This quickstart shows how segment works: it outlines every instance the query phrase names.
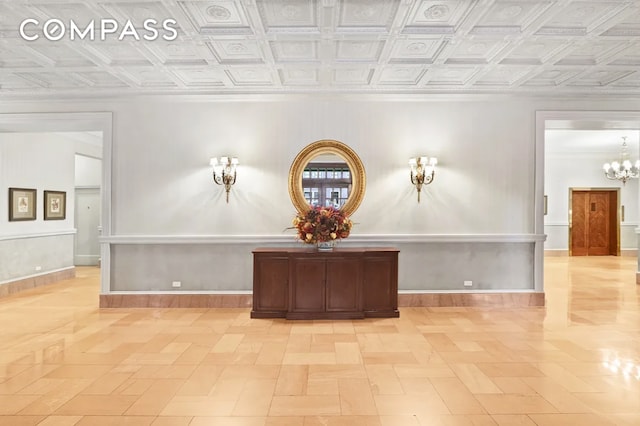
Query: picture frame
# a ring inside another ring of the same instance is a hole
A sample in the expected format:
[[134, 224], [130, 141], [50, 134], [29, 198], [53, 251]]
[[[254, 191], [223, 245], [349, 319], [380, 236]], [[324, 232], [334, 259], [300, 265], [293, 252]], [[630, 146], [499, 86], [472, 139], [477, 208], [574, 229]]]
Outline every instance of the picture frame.
[[29, 188], [14, 188], [9, 188], [9, 221], [25, 221], [36, 220], [37, 194], [37, 190]]
[[44, 220], [64, 220], [66, 217], [66, 192], [62, 191], [58, 191], [44, 190]]

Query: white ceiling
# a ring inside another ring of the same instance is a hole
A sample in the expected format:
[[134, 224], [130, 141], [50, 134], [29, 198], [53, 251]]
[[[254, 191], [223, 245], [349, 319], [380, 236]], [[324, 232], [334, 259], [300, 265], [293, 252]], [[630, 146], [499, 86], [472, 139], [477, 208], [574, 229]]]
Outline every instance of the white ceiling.
[[102, 132], [98, 131], [91, 131], [89, 132], [52, 132], [53, 134], [82, 143], [85, 143], [90, 145], [102, 147], [103, 143], [103, 136]]
[[[464, 93], [599, 94], [610, 96], [640, 96], [640, 0], [195, 0], [0, 0], [0, 95], [75, 95], [151, 93], [381, 93], [406, 94]], [[19, 24], [26, 18], [37, 18], [41, 24], [52, 18], [85, 25], [92, 20], [115, 19], [123, 25], [128, 18], [140, 30], [144, 19], [176, 19], [179, 35], [175, 41], [136, 41], [131, 37], [119, 42], [116, 37], [99, 40], [24, 41], [18, 33]]]

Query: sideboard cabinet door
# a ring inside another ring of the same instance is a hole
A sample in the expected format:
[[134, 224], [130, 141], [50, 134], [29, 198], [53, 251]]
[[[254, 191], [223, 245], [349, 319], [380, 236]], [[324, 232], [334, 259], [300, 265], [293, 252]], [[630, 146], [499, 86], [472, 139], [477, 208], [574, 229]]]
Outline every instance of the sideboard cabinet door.
[[254, 256], [253, 309], [251, 313], [251, 318], [272, 318], [283, 317], [288, 309], [288, 295], [289, 265], [289, 259], [286, 253], [284, 255], [278, 254], [261, 253]]
[[399, 317], [399, 312], [397, 306], [397, 277], [398, 273], [397, 268], [397, 252], [391, 252], [382, 254], [367, 254], [364, 258], [363, 262], [364, 268], [364, 277], [363, 294], [364, 312], [367, 317]]
[[312, 257], [306, 257], [296, 257], [291, 259], [291, 264], [289, 312], [294, 313], [325, 312], [325, 289], [326, 263], [324, 258]]
[[346, 257], [344, 258], [331, 258], [327, 259], [326, 283], [326, 312], [362, 312], [361, 292], [362, 282], [362, 262], [360, 257]]

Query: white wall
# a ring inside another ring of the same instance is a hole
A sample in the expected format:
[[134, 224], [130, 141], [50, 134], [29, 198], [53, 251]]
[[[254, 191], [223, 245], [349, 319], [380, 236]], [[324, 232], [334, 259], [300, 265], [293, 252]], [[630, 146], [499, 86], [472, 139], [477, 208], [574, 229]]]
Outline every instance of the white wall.
[[43, 221], [43, 190], [67, 191], [67, 207], [73, 204], [74, 172], [74, 146], [72, 142], [52, 133], [0, 133], [1, 171], [0, 180], [4, 193], [9, 187], [32, 188], [37, 189], [36, 221], [8, 222], [8, 196], [0, 196], [0, 235], [12, 235], [29, 233], [48, 232], [73, 228], [73, 209], [68, 208], [65, 220]]
[[[457, 271], [467, 257], [468, 278], [486, 289], [533, 289], [532, 241], [493, 241], [488, 252], [485, 240], [460, 242], [459, 252], [434, 243], [406, 245], [398, 240], [397, 235], [473, 235], [482, 234], [517, 235], [534, 233], [533, 202], [534, 111], [517, 102], [442, 102], [328, 101], [307, 99], [281, 102], [130, 102], [119, 106], [114, 117], [112, 230], [116, 236], [132, 236], [125, 244], [114, 243], [110, 248], [113, 262], [111, 290], [171, 290], [170, 281], [181, 280], [183, 290], [251, 289], [251, 248], [283, 242], [282, 237], [295, 246], [293, 231], [284, 232], [295, 212], [287, 191], [288, 171], [295, 156], [306, 145], [320, 139], [337, 139], [349, 145], [361, 158], [367, 173], [367, 188], [363, 202], [353, 218], [356, 224], [347, 244], [392, 245], [400, 247], [400, 288], [404, 290], [465, 290]], [[408, 158], [421, 154], [437, 156], [440, 162], [434, 183], [425, 188], [421, 204], [408, 177]], [[238, 179], [226, 204], [223, 189], [212, 182], [207, 159], [223, 154], [239, 157]], [[254, 236], [255, 239], [220, 252], [217, 247], [203, 247], [194, 251], [188, 236]], [[176, 249], [168, 239], [143, 239], [156, 236], [186, 237], [179, 251], [192, 253], [188, 262], [174, 263]], [[415, 279], [431, 272], [449, 269], [449, 274], [438, 272], [431, 280]], [[431, 253], [441, 249], [448, 261]], [[497, 256], [510, 251], [518, 256]], [[391, 236], [380, 240], [377, 235]]]
[[102, 160], [98, 158], [88, 157], [84, 155], [75, 154], [75, 173], [74, 182], [76, 187], [100, 187], [102, 180]]
[[[263, 235], [278, 234], [289, 224], [294, 212], [287, 191], [287, 175], [292, 161], [300, 149], [317, 139], [337, 139], [351, 146], [362, 159], [367, 173], [367, 190], [362, 205], [355, 215], [354, 234], [477, 233], [527, 233], [533, 230], [532, 200], [533, 156], [534, 143], [532, 111], [506, 103], [414, 103], [305, 101], [299, 102], [208, 103], [182, 103], [158, 102], [142, 105], [134, 102], [123, 105], [118, 113], [114, 139], [114, 205], [113, 228], [116, 234], [236, 234]], [[408, 177], [408, 158], [419, 154], [435, 155], [440, 161], [434, 183], [427, 188], [420, 204]], [[229, 204], [225, 204], [222, 188], [212, 184], [208, 162], [210, 156], [227, 155], [239, 156], [238, 180], [232, 190]]]
[[[0, 198], [0, 277], [0, 283], [32, 275], [73, 267], [73, 223], [74, 219], [73, 200], [74, 178], [74, 142], [54, 133], [0, 133], [0, 188], [5, 195]], [[9, 187], [30, 188], [36, 189], [36, 220], [8, 222], [8, 191]], [[44, 221], [44, 190], [65, 191], [67, 199], [66, 218], [62, 220], [52, 220]]]
[[[464, 279], [481, 281], [484, 289], [533, 289], [533, 248], [536, 240], [534, 219], [535, 111], [548, 110], [637, 110], [637, 104], [631, 101], [491, 97], [390, 99], [381, 97], [267, 97], [241, 100], [223, 97], [168, 97], [49, 102], [26, 102], [0, 106], [0, 111], [75, 112], [102, 110], [113, 112], [113, 144], [111, 154], [111, 227], [103, 241], [112, 257], [110, 290], [147, 290], [172, 291], [170, 281], [181, 280], [186, 291], [251, 289], [251, 249], [264, 244], [295, 244], [292, 232], [283, 232], [295, 213], [287, 192], [287, 176], [292, 160], [303, 147], [318, 139], [337, 139], [351, 146], [362, 159], [368, 176], [364, 200], [352, 219], [357, 223], [346, 244], [393, 245], [400, 247], [400, 288], [410, 290], [464, 290], [459, 270], [466, 265], [468, 274]], [[438, 156], [439, 162], [434, 183], [425, 188], [420, 205], [408, 177], [407, 158], [421, 154]], [[223, 188], [212, 183], [207, 159], [221, 155], [239, 156], [238, 180], [226, 205]], [[175, 263], [176, 253], [191, 253], [189, 267]], [[155, 277], [141, 286], [134, 279], [140, 276]], [[131, 254], [139, 260], [132, 266], [123, 261]]]

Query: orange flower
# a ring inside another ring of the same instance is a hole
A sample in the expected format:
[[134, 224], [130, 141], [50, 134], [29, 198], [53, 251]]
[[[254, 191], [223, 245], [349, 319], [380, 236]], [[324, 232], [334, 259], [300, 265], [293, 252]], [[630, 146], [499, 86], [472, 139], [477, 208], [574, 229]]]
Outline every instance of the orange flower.
[[340, 210], [333, 207], [310, 206], [308, 211], [296, 215], [292, 222], [294, 228], [298, 230], [298, 235], [299, 239], [306, 243], [311, 244], [335, 240], [348, 237], [353, 224], [348, 217]]

